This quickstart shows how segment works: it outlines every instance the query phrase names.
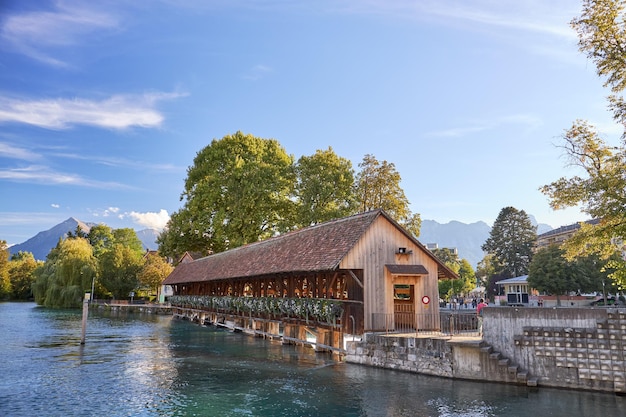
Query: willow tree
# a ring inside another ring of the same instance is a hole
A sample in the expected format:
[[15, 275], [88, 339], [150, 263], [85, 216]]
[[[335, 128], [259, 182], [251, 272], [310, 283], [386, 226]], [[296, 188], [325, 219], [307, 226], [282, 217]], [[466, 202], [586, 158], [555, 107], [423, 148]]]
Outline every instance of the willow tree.
[[356, 213], [356, 202], [354, 192], [354, 173], [351, 162], [347, 159], [339, 157], [330, 147], [326, 150], [317, 150], [314, 155], [301, 157], [297, 162], [295, 169], [297, 180], [295, 192], [297, 198], [295, 220], [297, 226], [304, 227], [347, 216]]
[[[551, 208], [580, 207], [581, 211], [598, 220], [597, 224], [582, 223], [578, 232], [563, 246], [569, 259], [595, 254], [610, 262], [608, 266], [615, 269], [611, 276], [622, 288], [626, 288], [626, 261], [614, 255], [621, 253], [626, 233], [626, 135], [622, 135], [622, 142], [616, 146], [607, 144], [599, 135], [595, 127], [579, 119], [564, 133], [564, 149], [571, 165], [577, 168], [577, 174], [570, 177], [564, 177], [540, 188], [549, 197]], [[626, 0], [588, 0], [583, 3], [581, 16], [573, 20], [572, 25], [579, 36], [579, 48], [596, 66], [597, 74], [605, 80], [604, 86], [609, 88], [611, 93], [608, 99], [610, 109], [616, 122], [626, 126], [626, 105], [622, 94], [626, 86], [626, 24], [624, 19], [626, 7]]]
[[410, 212], [409, 201], [400, 185], [401, 177], [394, 164], [384, 160], [380, 162], [373, 155], [367, 154], [359, 165], [361, 169], [357, 176], [356, 184], [357, 194], [357, 200], [361, 211], [364, 212], [379, 208], [384, 210], [395, 220], [416, 237], [420, 235], [421, 221], [419, 214]]
[[35, 270], [36, 281], [33, 285], [33, 294], [37, 303], [51, 308], [71, 308], [80, 306], [85, 292], [90, 291], [92, 283], [97, 271], [97, 263], [91, 246], [86, 238], [74, 238], [59, 241], [56, 248], [50, 252], [44, 264]]
[[185, 200], [184, 206], [172, 216], [165, 231], [158, 239], [161, 253], [168, 256], [177, 257], [188, 250], [204, 252], [219, 252], [270, 237], [292, 226], [294, 203], [290, 198], [293, 194], [295, 180], [293, 160], [276, 140], [260, 138], [238, 132], [212, 142], [198, 153], [188, 171], [181, 200]]

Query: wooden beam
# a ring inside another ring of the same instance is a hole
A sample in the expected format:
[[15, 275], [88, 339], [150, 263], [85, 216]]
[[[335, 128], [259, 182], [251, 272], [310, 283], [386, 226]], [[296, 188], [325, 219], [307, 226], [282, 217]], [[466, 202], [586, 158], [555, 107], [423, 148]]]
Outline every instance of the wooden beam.
[[361, 288], [364, 288], [364, 286], [363, 284], [354, 273], [352, 270], [348, 270], [348, 271], [351, 276]]

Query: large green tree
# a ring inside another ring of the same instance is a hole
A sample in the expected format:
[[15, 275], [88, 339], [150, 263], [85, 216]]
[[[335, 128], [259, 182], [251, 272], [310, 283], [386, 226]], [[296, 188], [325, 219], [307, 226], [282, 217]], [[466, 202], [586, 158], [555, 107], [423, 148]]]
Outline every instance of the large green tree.
[[192, 165], [188, 170], [185, 186], [181, 199], [185, 199], [184, 207], [172, 216], [165, 231], [159, 238], [160, 251], [164, 254], [176, 258], [187, 250], [206, 253], [219, 252], [270, 237], [292, 226], [294, 207], [292, 199], [295, 181], [293, 159], [276, 140], [260, 138], [238, 132], [218, 140], [214, 140], [197, 154]]
[[539, 249], [530, 263], [527, 282], [530, 287], [557, 297], [557, 306], [561, 306], [560, 297], [572, 291], [578, 291], [581, 286], [581, 280], [582, 278], [580, 269], [576, 267], [575, 263], [569, 261], [563, 256], [564, 252], [558, 245], [550, 245], [550, 246]]
[[354, 173], [351, 162], [347, 159], [339, 157], [330, 147], [326, 150], [317, 150], [313, 156], [303, 156], [298, 160], [295, 168], [297, 180], [295, 192], [297, 200], [295, 221], [298, 227], [304, 227], [334, 219], [344, 217], [355, 213], [357, 209], [354, 191]]
[[72, 239], [60, 240], [57, 246], [48, 255], [44, 264], [35, 270], [36, 281], [33, 285], [33, 294], [37, 303], [47, 307], [62, 308], [80, 307], [85, 292], [90, 291], [93, 279], [97, 272], [97, 262], [93, 254], [93, 250], [86, 238], [73, 238]]
[[519, 210], [511, 206], [502, 208], [491, 230], [490, 236], [482, 246], [483, 251], [493, 255], [498, 274], [507, 278], [519, 276], [527, 274], [529, 265], [532, 259], [534, 244], [536, 240], [536, 226], [533, 226], [529, 217], [524, 210]]
[[104, 224], [99, 224], [92, 227], [91, 228], [87, 236], [90, 243], [93, 248], [94, 256], [99, 257], [101, 253], [111, 246], [114, 240], [114, 237], [112, 228]]
[[110, 248], [102, 253], [99, 258], [99, 266], [100, 272], [98, 282], [107, 289], [117, 299], [124, 299], [129, 297], [129, 293], [137, 288], [139, 283], [138, 274], [141, 269], [142, 263], [142, 255], [132, 248], [121, 243], [114, 243]]
[[360, 171], [357, 176], [356, 184], [358, 204], [362, 212], [380, 208], [384, 210], [395, 220], [416, 237], [420, 235], [421, 221], [419, 214], [411, 212], [408, 199], [400, 185], [401, 177], [394, 164], [386, 161], [379, 162], [373, 155], [367, 154], [359, 165]]
[[[581, 211], [600, 221], [595, 225], [582, 223], [579, 231], [563, 246], [569, 259], [595, 254], [606, 260], [610, 260], [611, 277], [622, 288], [626, 288], [626, 262], [615, 254], [621, 254], [626, 233], [626, 147], [623, 134], [622, 141], [617, 147], [604, 142], [593, 125], [578, 119], [564, 135], [564, 148], [570, 163], [579, 173], [568, 178], [563, 177], [540, 189], [550, 198], [550, 205], [555, 209], [579, 206]], [[609, 107], [616, 122], [626, 126], [626, 105], [622, 94], [626, 86], [626, 24], [624, 19], [626, 2], [622, 0], [585, 0], [583, 6], [581, 16], [571, 22], [578, 34], [580, 51], [586, 54], [595, 64], [598, 75], [605, 79], [604, 86], [610, 88]]]

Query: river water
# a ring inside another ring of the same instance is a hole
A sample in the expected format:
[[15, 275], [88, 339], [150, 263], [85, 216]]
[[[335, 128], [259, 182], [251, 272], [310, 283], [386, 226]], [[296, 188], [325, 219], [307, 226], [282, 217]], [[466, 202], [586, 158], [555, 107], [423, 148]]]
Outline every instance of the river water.
[[0, 416], [350, 416], [559, 416], [576, 417], [625, 415], [626, 397], [604, 394], [541, 388], [537, 389], [499, 384], [452, 380], [335, 362], [326, 354], [316, 354], [307, 349], [287, 346], [212, 327], [205, 327], [166, 316], [90, 313], [85, 345], [80, 345], [81, 311], [58, 311], [41, 308], [31, 303], [0, 303]]

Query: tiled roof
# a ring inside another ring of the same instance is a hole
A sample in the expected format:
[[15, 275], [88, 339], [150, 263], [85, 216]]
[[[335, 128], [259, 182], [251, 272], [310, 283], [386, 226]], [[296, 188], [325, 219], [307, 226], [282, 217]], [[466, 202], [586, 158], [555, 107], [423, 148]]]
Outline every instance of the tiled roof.
[[328, 222], [291, 232], [272, 238], [201, 258], [191, 262], [179, 264], [163, 283], [167, 285], [183, 283], [247, 277], [290, 272], [302, 272], [325, 271], [336, 269], [343, 258], [379, 215], [383, 214], [382, 209], [364, 213]]

